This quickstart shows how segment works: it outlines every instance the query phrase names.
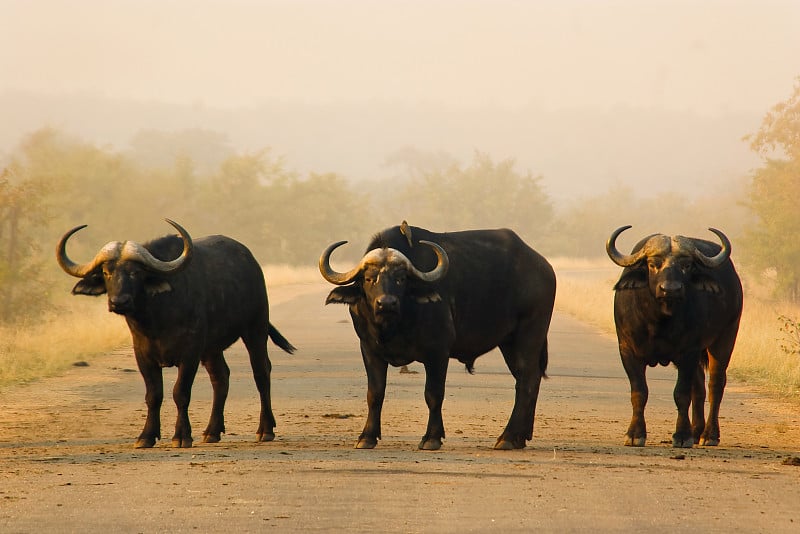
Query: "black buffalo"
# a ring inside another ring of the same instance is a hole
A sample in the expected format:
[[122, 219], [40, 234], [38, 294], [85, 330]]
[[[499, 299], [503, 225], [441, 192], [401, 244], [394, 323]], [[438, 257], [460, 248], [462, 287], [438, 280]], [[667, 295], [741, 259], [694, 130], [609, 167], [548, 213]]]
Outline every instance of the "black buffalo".
[[449, 358], [456, 358], [472, 371], [476, 358], [498, 346], [516, 381], [515, 403], [507, 426], [494, 445], [497, 450], [525, 448], [526, 440], [532, 439], [535, 410], [541, 381], [548, 363], [547, 336], [554, 302], [556, 283], [554, 271], [544, 258], [528, 246], [510, 229], [437, 233], [406, 225], [383, 230], [373, 238], [359, 264], [348, 273], [336, 273], [330, 266], [330, 254], [345, 241], [332, 244], [320, 255], [320, 270], [327, 281], [342, 286], [331, 291], [325, 303], [347, 303], [358, 338], [368, 380], [368, 418], [355, 447], [374, 448], [381, 436], [381, 411], [385, 393], [388, 365], [401, 366], [417, 361], [424, 365], [426, 374], [425, 398], [429, 411], [427, 429], [419, 445], [419, 449], [438, 450], [445, 435], [441, 412]]
[[271, 408], [270, 389], [271, 364], [267, 354], [267, 337], [290, 354], [296, 349], [270, 324], [265, 282], [260, 266], [245, 246], [225, 236], [210, 236], [193, 241], [187, 232], [175, 222], [167, 220], [181, 234], [160, 238], [143, 245], [133, 242], [110, 242], [102, 248], [92, 261], [83, 265], [74, 264], [66, 255], [66, 242], [76, 232], [86, 226], [75, 227], [63, 236], [57, 246], [57, 260], [64, 272], [81, 279], [72, 290], [72, 294], [93, 295], [108, 294], [109, 311], [125, 316], [131, 333], [136, 360], [146, 386], [147, 418], [142, 432], [134, 445], [138, 448], [152, 447], [160, 436], [160, 408], [164, 397], [162, 367], [178, 366], [178, 375], [172, 394], [178, 412], [172, 444], [176, 447], [192, 447], [192, 438], [188, 412], [193, 381], [201, 361], [209, 374], [213, 389], [213, 402], [210, 420], [203, 434], [203, 442], [218, 442], [224, 430], [224, 405], [228, 394], [230, 372], [222, 352], [240, 337], [246, 346], [260, 398], [261, 410], [257, 436], [259, 441], [274, 440], [275, 419]]
[[[743, 301], [741, 282], [730, 259], [731, 244], [723, 233], [713, 228], [709, 230], [718, 236], [723, 246], [708, 241], [680, 236], [652, 235], [641, 240], [627, 256], [616, 250], [615, 242], [619, 234], [631, 226], [624, 226], [613, 232], [606, 245], [609, 258], [624, 269], [615, 287], [614, 315], [621, 359], [630, 382], [633, 413], [625, 444], [631, 446], [644, 446], [647, 434], [644, 413], [648, 392], [645, 374], [647, 366], [675, 364], [678, 372], [674, 395], [678, 413], [673, 447], [691, 447], [695, 444], [714, 446], [719, 444], [720, 434], [718, 416], [726, 382], [726, 373], [737, 336]], [[709, 409], [707, 422], [704, 416], [704, 404], [706, 397], [705, 368], [709, 374], [708, 385]], [[688, 420], [690, 404], [692, 408], [692, 421]]]

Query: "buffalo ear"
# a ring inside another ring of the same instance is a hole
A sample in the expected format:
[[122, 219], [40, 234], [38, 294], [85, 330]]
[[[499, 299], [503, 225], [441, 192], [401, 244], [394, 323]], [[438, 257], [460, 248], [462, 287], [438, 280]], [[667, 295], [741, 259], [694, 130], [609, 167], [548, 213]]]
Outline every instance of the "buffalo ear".
[[614, 286], [614, 290], [628, 290], [644, 288], [648, 287], [647, 272], [641, 269], [634, 269], [628, 272], [624, 272], [618, 282]]
[[437, 302], [442, 300], [440, 295], [433, 286], [427, 283], [412, 283], [408, 285], [407, 293], [408, 297], [415, 300], [416, 302], [421, 304]]
[[145, 290], [148, 296], [154, 296], [158, 294], [172, 291], [173, 289], [169, 282], [163, 279], [155, 278], [145, 281]]
[[106, 293], [106, 288], [103, 276], [96, 273], [90, 273], [90, 274], [81, 279], [72, 289], [72, 295], [79, 295], [98, 296]]
[[696, 273], [692, 278], [692, 286], [699, 291], [703, 291], [715, 294], [721, 294], [723, 290], [719, 283], [714, 278], [703, 273]]
[[362, 297], [361, 288], [356, 285], [350, 285], [334, 288], [329, 294], [326, 300], [325, 304], [335, 303], [352, 305], [357, 303]]
[[426, 293], [422, 293], [413, 295], [417, 303], [423, 304], [428, 303], [439, 302], [442, 300], [440, 295], [437, 291], [433, 291]]

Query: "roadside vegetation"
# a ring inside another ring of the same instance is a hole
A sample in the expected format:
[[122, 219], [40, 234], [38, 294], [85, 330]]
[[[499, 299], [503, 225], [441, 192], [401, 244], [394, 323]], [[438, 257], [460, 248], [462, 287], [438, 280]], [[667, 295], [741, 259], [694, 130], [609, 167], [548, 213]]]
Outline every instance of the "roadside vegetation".
[[[513, 158], [497, 161], [477, 150], [469, 161], [460, 161], [446, 154], [406, 147], [386, 156], [386, 178], [358, 184], [332, 172], [299, 174], [268, 148], [239, 153], [222, 134], [200, 130], [138, 133], [125, 151], [96, 145], [47, 127], [24, 136], [14, 151], [0, 158], [0, 386], [59, 372], [71, 364], [130, 342], [123, 318], [106, 313], [105, 300], [69, 296], [73, 282], [57, 267], [52, 250], [63, 233], [80, 224], [90, 225], [70, 241], [68, 254], [77, 261], [87, 261], [109, 240], [147, 241], [172, 231], [163, 218], [175, 219], [195, 237], [222, 233], [244, 242], [262, 264], [285, 266], [267, 271], [268, 286], [316, 277], [316, 262], [321, 251], [332, 241], [349, 240], [338, 261], [356, 261], [373, 232], [402, 221], [440, 231], [509, 226], [556, 265], [559, 278], [558, 307], [611, 333], [614, 271], [605, 256], [604, 244], [613, 229], [629, 224], [634, 226], [620, 241], [657, 232], [709, 238], [708, 226], [722, 229], [734, 244], [734, 260], [746, 283], [744, 316], [731, 371], [734, 375], [787, 396], [800, 396], [800, 361], [797, 332], [800, 326], [800, 213], [795, 204], [800, 195], [800, 80], [791, 96], [768, 111], [759, 130], [747, 139], [764, 164], [747, 176], [731, 176], [726, 188], [704, 199], [678, 192], [648, 192], [615, 185], [597, 196], [579, 196], [557, 205], [542, 186], [542, 176], [517, 169]], [[633, 247], [633, 241], [620, 243], [620, 248]]]

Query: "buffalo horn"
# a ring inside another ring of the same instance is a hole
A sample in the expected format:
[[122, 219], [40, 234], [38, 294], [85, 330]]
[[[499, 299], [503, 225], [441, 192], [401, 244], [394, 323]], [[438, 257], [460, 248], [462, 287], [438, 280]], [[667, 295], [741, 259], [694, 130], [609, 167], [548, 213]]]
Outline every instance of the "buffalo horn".
[[722, 244], [722, 249], [718, 254], [712, 257], [706, 256], [697, 249], [694, 250], [694, 254], [697, 260], [704, 264], [707, 267], [712, 268], [716, 268], [723, 264], [730, 256], [731, 252], [731, 243], [724, 233], [714, 228], [709, 228], [710, 231], [718, 236]]
[[631, 224], [617, 228], [611, 235], [607, 241], [606, 246], [607, 254], [614, 263], [622, 267], [628, 267], [640, 261], [645, 254], [643, 249], [634, 254], [626, 255], [618, 251], [615, 244], [617, 237], [624, 231], [632, 227]]
[[333, 270], [330, 264], [330, 256], [335, 249], [347, 243], [347, 241], [340, 241], [332, 244], [321, 254], [319, 261], [319, 269], [324, 279], [330, 283], [337, 285], [345, 285], [350, 283], [354, 280], [363, 266], [359, 265], [346, 273], [340, 273]]
[[56, 258], [59, 265], [67, 274], [75, 277], [82, 278], [87, 274], [94, 270], [99, 264], [113, 256], [119, 247], [119, 243], [113, 242], [108, 244], [101, 249], [91, 262], [83, 264], [78, 264], [72, 261], [66, 254], [66, 243], [71, 236], [86, 227], [88, 225], [81, 225], [72, 229], [63, 235], [59, 241], [56, 248]]
[[134, 242], [126, 242], [121, 253], [120, 259], [124, 260], [137, 261], [153, 271], [164, 273], [173, 273], [178, 271], [187, 265], [193, 253], [193, 243], [191, 238], [187, 231], [179, 224], [169, 219], [164, 220], [174, 227], [179, 233], [183, 241], [184, 247], [180, 257], [170, 261], [165, 261], [157, 259], [145, 248], [139, 244]]
[[408, 267], [412, 275], [421, 280], [427, 282], [434, 282], [439, 280], [447, 273], [449, 266], [449, 259], [447, 254], [441, 246], [433, 242], [422, 240], [420, 240], [419, 243], [428, 245], [434, 249], [438, 259], [436, 267], [432, 270], [428, 272], [421, 272], [409, 261]]

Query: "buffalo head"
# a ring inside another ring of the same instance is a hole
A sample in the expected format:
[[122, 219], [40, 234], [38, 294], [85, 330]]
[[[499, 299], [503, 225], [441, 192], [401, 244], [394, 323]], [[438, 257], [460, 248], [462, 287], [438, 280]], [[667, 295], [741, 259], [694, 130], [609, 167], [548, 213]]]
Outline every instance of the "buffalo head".
[[353, 286], [338, 288], [331, 292], [325, 304], [335, 302], [353, 305], [361, 301], [366, 304], [375, 322], [379, 324], [395, 322], [401, 315], [407, 296], [419, 302], [427, 302], [439, 300], [439, 295], [429, 285], [443, 278], [450, 266], [447, 254], [442, 247], [435, 243], [427, 241], [419, 242], [432, 248], [437, 256], [437, 264], [431, 271], [423, 272], [417, 269], [409, 258], [401, 252], [393, 248], [378, 248], [367, 252], [356, 267], [345, 273], [335, 272], [330, 265], [330, 258], [332, 251], [347, 242], [341, 241], [329, 246], [320, 257], [319, 266], [322, 276], [330, 283], [341, 286], [356, 282]]
[[60, 240], [56, 249], [56, 255], [59, 265], [67, 274], [81, 279], [72, 290], [72, 294], [95, 295], [108, 294], [108, 306], [110, 311], [123, 315], [129, 314], [137, 309], [137, 303], [147, 296], [173, 290], [165, 275], [172, 275], [178, 273], [189, 265], [193, 250], [192, 239], [186, 230], [172, 220], [165, 220], [179, 232], [183, 242], [183, 250], [179, 257], [170, 261], [163, 261], [157, 258], [143, 246], [135, 242], [129, 241], [122, 242], [116, 241], [110, 242], [103, 247], [89, 263], [77, 264], [70, 260], [66, 253], [66, 243], [71, 236], [87, 225], [78, 226], [67, 232]]
[[722, 266], [729, 258], [731, 251], [730, 240], [720, 231], [710, 227], [709, 230], [718, 236], [722, 244], [721, 250], [713, 256], [707, 256], [698, 247], [698, 240], [681, 236], [669, 236], [661, 234], [652, 235], [642, 240], [629, 255], [621, 254], [615, 246], [617, 237], [632, 226], [623, 226], [613, 232], [606, 243], [606, 251], [613, 262], [622, 267], [627, 268], [615, 286], [614, 290], [634, 289], [647, 287], [660, 306], [664, 315], [672, 315], [675, 307], [685, 299], [687, 288], [691, 287], [695, 289], [717, 293], [721, 291], [719, 284], [706, 272]]

